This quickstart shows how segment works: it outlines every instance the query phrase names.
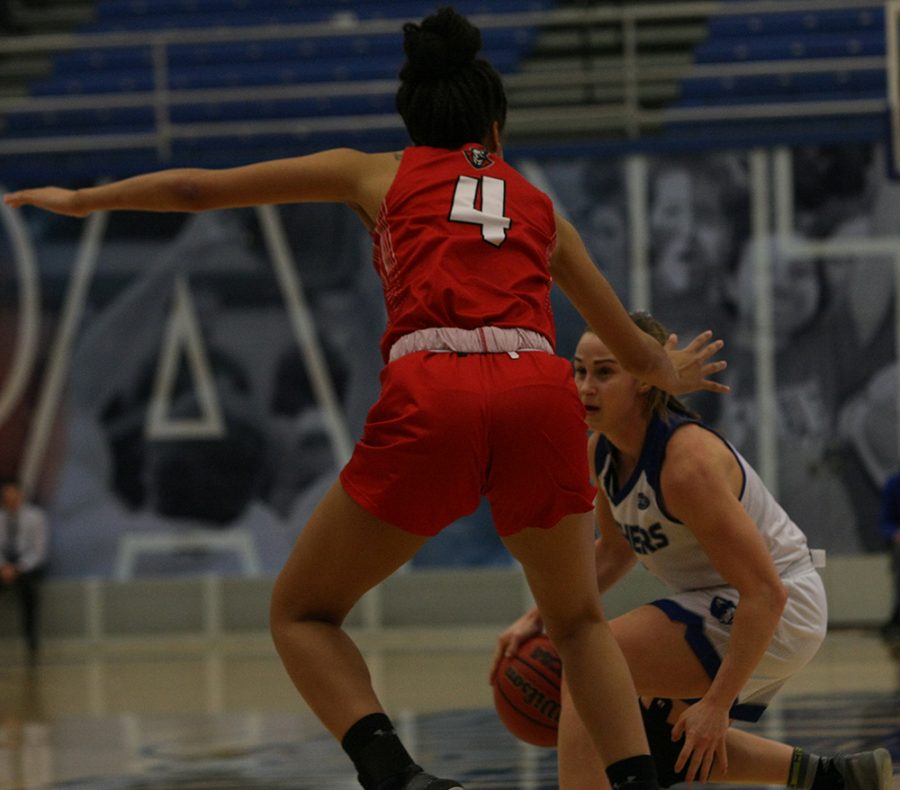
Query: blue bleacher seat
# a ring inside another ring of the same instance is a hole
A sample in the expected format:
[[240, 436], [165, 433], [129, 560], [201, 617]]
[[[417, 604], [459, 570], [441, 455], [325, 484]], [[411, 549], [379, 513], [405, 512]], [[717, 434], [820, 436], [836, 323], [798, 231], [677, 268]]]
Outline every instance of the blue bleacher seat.
[[695, 48], [695, 61], [699, 63], [715, 63], [772, 60], [790, 60], [814, 58], [834, 58], [885, 55], [885, 32], [879, 31], [847, 34], [829, 33], [810, 35], [769, 36], [737, 38], [730, 37], [714, 40], [708, 40]]
[[171, 120], [177, 123], [189, 123], [242, 120], [249, 117], [261, 119], [314, 118], [329, 116], [372, 114], [391, 114], [395, 112], [394, 94], [376, 94], [360, 96], [325, 96], [313, 98], [284, 100], [179, 104], [172, 107]]
[[119, 48], [101, 48], [89, 50], [75, 50], [59, 52], [54, 58], [54, 70], [56, 74], [74, 73], [94, 70], [113, 69], [117, 70], [122, 69], [152, 68], [153, 63], [151, 47], [121, 47]]
[[[169, 87], [175, 90], [243, 86], [286, 85], [351, 80], [389, 80], [395, 78], [403, 62], [397, 55], [374, 57], [326, 57], [258, 62], [235, 62], [206, 65], [188, 64], [173, 64], [169, 70]], [[80, 71], [62, 71], [59, 75], [34, 82], [31, 86], [32, 96], [149, 91], [153, 89], [154, 79], [152, 69], [120, 68]], [[519, 64], [518, 54], [508, 51], [499, 51], [488, 55], [500, 72], [511, 72]]]
[[69, 131], [78, 134], [95, 133], [112, 129], [146, 130], [152, 128], [154, 121], [153, 108], [148, 106], [132, 107], [17, 113], [8, 115], [5, 124], [9, 136], [23, 136], [31, 134], [57, 134]]
[[[419, 0], [403, 0], [386, 4], [369, 1], [348, 3], [294, 2], [263, 2], [227, 7], [225, 0], [151, 0], [107, 0], [98, 4], [96, 21], [83, 27], [84, 32], [187, 29], [202, 27], [226, 27], [248, 25], [278, 25], [327, 23], [337, 18], [352, 22], [353, 18], [361, 20], [395, 19], [401, 21], [418, 20], [435, 10], [435, 5]], [[551, 4], [550, 0], [457, 0], [453, 6], [461, 13], [467, 15], [522, 12], [547, 9]]]
[[883, 98], [884, 90], [855, 90], [800, 91], [791, 93], [761, 94], [751, 96], [743, 95], [721, 95], [711, 99], [707, 97], [699, 97], [681, 98], [672, 106], [679, 107], [689, 107], [710, 106], [727, 107], [745, 105], [769, 105], [823, 102], [854, 101]]
[[[252, 63], [269, 61], [280, 62], [308, 59], [390, 56], [399, 63], [402, 59], [402, 40], [399, 32], [367, 36], [327, 36], [288, 40], [276, 39], [266, 40], [217, 42], [197, 44], [175, 44], [167, 46], [166, 51], [169, 66]], [[151, 47], [119, 47], [86, 51], [63, 52], [55, 58], [55, 73], [70, 75], [77, 72], [89, 72], [107, 69], [127, 69], [152, 68], [153, 55]], [[487, 57], [503, 56], [505, 52], [530, 49], [536, 32], [530, 28], [488, 29], [483, 36], [483, 50]]]
[[30, 87], [30, 93], [34, 96], [49, 96], [106, 93], [146, 92], [153, 89], [153, 72], [145, 69], [124, 69], [92, 72], [67, 73], [33, 82]]
[[[874, 100], [875, 106], [886, 101], [887, 85], [886, 70], [879, 64], [876, 68], [858, 59], [885, 56], [885, 14], [883, 4], [865, 0], [841, 8], [786, 11], [727, 13], [746, 7], [743, 0], [726, 0], [724, 13], [712, 15], [708, 22], [706, 39], [694, 48], [694, 59], [704, 76], [688, 76], [681, 81], [679, 98], [671, 104], [672, 109], [753, 106], [807, 106], [816, 103]], [[804, 143], [815, 138], [869, 136], [884, 123], [884, 112], [825, 114], [820, 118], [760, 113], [760, 120], [741, 119], [697, 122], [688, 120], [666, 122], [660, 138], [665, 144], [700, 149], [716, 140], [719, 146], [757, 144], [788, 144], [793, 140]], [[807, 70], [805, 62], [826, 59], [845, 62], [825, 71]], [[709, 76], [719, 64], [733, 67], [720, 76]], [[743, 63], [755, 65], [746, 75], [739, 72]]]
[[712, 17], [708, 24], [709, 37], [716, 40], [726, 37], [777, 36], [812, 33], [830, 33], [848, 34], [858, 32], [876, 32], [884, 30], [884, 11], [882, 6], [869, 4], [858, 9], [824, 9], [800, 12], [783, 12], [740, 14], [726, 14]]
[[884, 69], [868, 69], [864, 70], [781, 74], [777, 73], [715, 78], [688, 78], [681, 81], [681, 100], [713, 102], [730, 97], [745, 97], [749, 102], [753, 97], [783, 95], [793, 96], [808, 92], [815, 93], [826, 93], [830, 91], [848, 92], [852, 91], [884, 93], [886, 88], [886, 75]]

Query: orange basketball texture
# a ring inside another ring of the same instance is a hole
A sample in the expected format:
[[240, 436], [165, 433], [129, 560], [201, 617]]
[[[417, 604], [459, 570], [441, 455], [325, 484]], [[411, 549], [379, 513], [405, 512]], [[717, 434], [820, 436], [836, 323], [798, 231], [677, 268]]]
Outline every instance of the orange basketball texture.
[[536, 746], [547, 747], [556, 747], [560, 708], [560, 693], [562, 669], [560, 658], [548, 637], [542, 634], [526, 640], [512, 656], [503, 656], [493, 681], [493, 693], [495, 705], [499, 718], [510, 732], [522, 741]]

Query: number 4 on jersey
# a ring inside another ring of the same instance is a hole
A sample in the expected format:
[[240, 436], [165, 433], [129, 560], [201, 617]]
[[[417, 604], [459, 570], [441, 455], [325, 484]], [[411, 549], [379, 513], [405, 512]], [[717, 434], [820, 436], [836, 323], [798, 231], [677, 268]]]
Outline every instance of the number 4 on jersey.
[[[459, 176], [455, 190], [452, 209], [449, 217], [451, 221], [480, 225], [482, 230], [482, 238], [487, 242], [499, 247], [506, 240], [506, 232], [511, 224], [510, 218], [504, 216], [505, 202], [505, 184], [503, 180], [485, 176], [478, 179], [466, 176]], [[475, 207], [480, 186], [481, 196], [481, 208]]]

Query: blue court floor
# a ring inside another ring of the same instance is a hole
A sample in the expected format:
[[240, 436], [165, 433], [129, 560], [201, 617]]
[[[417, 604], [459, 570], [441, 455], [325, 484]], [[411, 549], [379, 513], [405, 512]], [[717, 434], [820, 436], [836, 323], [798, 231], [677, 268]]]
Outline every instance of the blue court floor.
[[[288, 682], [266, 636], [230, 640], [166, 639], [87, 645], [48, 645], [40, 664], [32, 670], [23, 664], [16, 645], [0, 644], [0, 788], [71, 788], [81, 790], [222, 790], [226, 789], [359, 790], [345, 755], [308, 712]], [[556, 787], [554, 751], [522, 745], [506, 732], [493, 712], [487, 676], [495, 634], [483, 628], [441, 632], [413, 631], [358, 635], [379, 691], [410, 751], [432, 772], [457, 778], [470, 790], [551, 790]], [[900, 653], [868, 631], [834, 631], [812, 665], [792, 683], [753, 731], [819, 752], [856, 751], [885, 745], [900, 769]]]

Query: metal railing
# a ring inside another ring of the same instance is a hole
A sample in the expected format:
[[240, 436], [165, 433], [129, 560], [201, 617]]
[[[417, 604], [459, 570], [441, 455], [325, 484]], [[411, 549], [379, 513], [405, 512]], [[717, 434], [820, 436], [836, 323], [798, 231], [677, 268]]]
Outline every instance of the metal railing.
[[[671, 122], [697, 122], [813, 116], [871, 115], [886, 112], [890, 98], [896, 108], [896, 85], [884, 99], [872, 98], [698, 107], [667, 107], [645, 100], [648, 86], [665, 83], [676, 86], [682, 77], [736, 77], [750, 75], [872, 70], [885, 67], [885, 57], [817, 58], [701, 65], [652, 56], [641, 43], [651, 29], [654, 49], [666, 42], [666, 24], [739, 14], [762, 14], [860, 8], [859, 2], [838, 0], [749, 0], [742, 2], [633, 3], [615, 7], [560, 8], [543, 12], [473, 16], [472, 21], [483, 29], [532, 27], [544, 31], [566, 29], [611, 31], [619, 45], [602, 57], [571, 57], [544, 68], [539, 66], [506, 76], [512, 107], [508, 126], [511, 142], [592, 136], [636, 138]], [[7, 132], [0, 141], [0, 155], [140, 149], [154, 151], [162, 163], [171, 155], [173, 141], [237, 136], [290, 135], [370, 129], [401, 129], [395, 113], [191, 122], [174, 122], [172, 108], [189, 105], [344, 96], [387, 96], [394, 93], [397, 81], [390, 79], [280, 85], [179, 89], [170, 88], [170, 48], [178, 45], [307, 39], [399, 33], [402, 19], [347, 22], [343, 17], [331, 24], [275, 25], [72, 35], [40, 35], [0, 38], [0, 51], [10, 55], [145, 47], [152, 52], [153, 90], [127, 92], [0, 98], [0, 117], [18, 114], [125, 108], [153, 108], [152, 130], [117, 133], [62, 134], [49, 127], [43, 133], [16, 137]], [[592, 89], [613, 99], [572, 102], [561, 108], [559, 97], [576, 88]], [[886, 0], [887, 18], [894, 19], [895, 0]], [[530, 100], [523, 106], [516, 106], [516, 96], [527, 92]]]

